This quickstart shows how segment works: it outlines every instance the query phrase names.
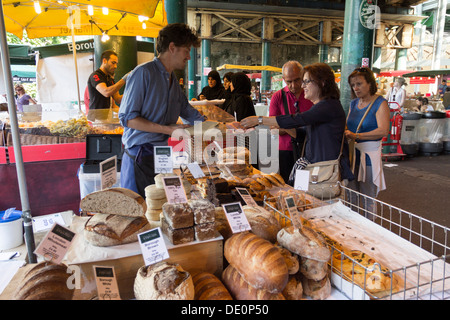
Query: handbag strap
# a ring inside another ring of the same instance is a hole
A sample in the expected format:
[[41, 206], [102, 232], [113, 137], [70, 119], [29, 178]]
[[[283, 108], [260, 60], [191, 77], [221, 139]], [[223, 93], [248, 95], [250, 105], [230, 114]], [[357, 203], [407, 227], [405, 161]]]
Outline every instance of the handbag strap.
[[379, 96], [375, 97], [368, 107], [366, 111], [361, 119], [361, 120], [357, 128], [355, 133], [357, 133], [361, 127], [363, 122], [365, 119], [371, 108], [378, 97]]
[[290, 114], [288, 106], [286, 94], [284, 90], [282, 90], [282, 96], [285, 113], [285, 115], [286, 115]]

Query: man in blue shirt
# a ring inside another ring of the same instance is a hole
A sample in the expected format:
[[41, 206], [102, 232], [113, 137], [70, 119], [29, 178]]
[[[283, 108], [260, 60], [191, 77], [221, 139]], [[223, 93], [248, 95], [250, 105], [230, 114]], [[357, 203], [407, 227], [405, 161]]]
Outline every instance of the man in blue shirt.
[[[128, 77], [119, 112], [119, 118], [124, 130], [122, 141], [124, 145], [125, 152], [123, 156], [121, 168], [121, 186], [132, 190], [145, 197], [144, 189], [148, 185], [154, 183], [154, 169], [153, 146], [167, 146], [168, 139], [176, 129], [182, 129], [206, 119], [197, 110], [190, 105], [177, 80], [174, 70], [183, 70], [190, 57], [190, 46], [199, 47], [201, 42], [187, 24], [176, 23], [168, 25], [160, 30], [157, 40], [156, 47], [158, 55], [151, 61], [137, 66]], [[187, 124], [176, 124], [179, 117]]]

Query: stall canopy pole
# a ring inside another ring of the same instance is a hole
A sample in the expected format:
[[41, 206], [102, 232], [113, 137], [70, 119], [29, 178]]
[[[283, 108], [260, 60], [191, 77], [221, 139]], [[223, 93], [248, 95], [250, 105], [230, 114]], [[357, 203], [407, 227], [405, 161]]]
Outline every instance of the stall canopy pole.
[[76, 78], [77, 95], [78, 101], [78, 107], [80, 112], [82, 112], [81, 107], [81, 100], [80, 96], [79, 79], [77, 63], [77, 55], [75, 39], [74, 25], [74, 21], [77, 17], [74, 17], [73, 8], [72, 6], [68, 8], [70, 17], [69, 18], [70, 30], [71, 28], [72, 41], [73, 55], [74, 63]]
[[10, 60], [7, 42], [6, 32], [3, 9], [3, 1], [0, 0], [0, 51], [4, 75], [5, 85], [7, 93], [8, 107], [14, 152], [16, 163], [16, 167], [19, 189], [21, 200], [23, 222], [25, 233], [25, 240], [28, 252], [28, 263], [37, 263], [36, 255], [34, 254], [35, 246], [32, 224], [32, 219], [27, 189], [22, 153], [17, 116], [15, 101], [14, 96], [13, 80], [11, 75]]

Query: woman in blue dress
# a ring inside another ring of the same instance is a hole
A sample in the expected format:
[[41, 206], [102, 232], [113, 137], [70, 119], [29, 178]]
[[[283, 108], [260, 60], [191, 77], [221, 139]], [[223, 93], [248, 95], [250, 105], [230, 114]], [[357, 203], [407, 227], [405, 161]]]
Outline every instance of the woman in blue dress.
[[[387, 135], [389, 131], [390, 119], [390, 111], [386, 99], [376, 94], [377, 88], [375, 78], [372, 71], [368, 68], [357, 68], [349, 75], [348, 82], [351, 88], [353, 100], [351, 102], [347, 122], [347, 130], [344, 132], [347, 138], [355, 141], [355, 149], [353, 153], [353, 170], [355, 179], [349, 182], [349, 188], [368, 196], [372, 198], [376, 198], [379, 192], [386, 189], [385, 181], [383, 171], [381, 155], [382, 150], [381, 139]], [[352, 203], [358, 203], [359, 207], [364, 207], [366, 211], [375, 213], [376, 208], [373, 208], [373, 201], [368, 201], [356, 202], [358, 199], [351, 199]], [[360, 126], [361, 120], [369, 108], [366, 116]], [[366, 214], [366, 217], [373, 219], [372, 214]], [[360, 124], [359, 131], [357, 129]]]

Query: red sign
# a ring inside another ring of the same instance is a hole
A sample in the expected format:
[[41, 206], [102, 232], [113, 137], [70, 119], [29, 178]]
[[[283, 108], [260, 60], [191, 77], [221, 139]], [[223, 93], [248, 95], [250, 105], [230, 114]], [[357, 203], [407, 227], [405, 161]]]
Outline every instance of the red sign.
[[435, 78], [429, 77], [411, 77], [410, 80], [410, 84], [434, 84], [435, 82]]

